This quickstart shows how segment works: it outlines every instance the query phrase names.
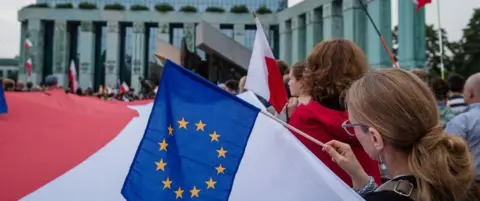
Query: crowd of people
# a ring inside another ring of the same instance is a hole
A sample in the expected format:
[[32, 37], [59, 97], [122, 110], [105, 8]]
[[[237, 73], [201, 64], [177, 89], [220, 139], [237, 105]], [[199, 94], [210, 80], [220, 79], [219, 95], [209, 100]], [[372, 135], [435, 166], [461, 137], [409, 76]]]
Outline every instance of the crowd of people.
[[[289, 100], [283, 112], [287, 114], [288, 123], [326, 144], [323, 148], [300, 135], [296, 135], [300, 141], [339, 177], [367, 200], [389, 200], [456, 201], [479, 200], [480, 164], [480, 73], [474, 74], [466, 80], [461, 75], [452, 74], [445, 80], [438, 78], [427, 79], [427, 75], [423, 70], [415, 69], [410, 72], [397, 69], [390, 69], [371, 71], [364, 53], [354, 42], [339, 39], [321, 42], [314, 48], [305, 61], [299, 61], [290, 67], [284, 62], [278, 59], [277, 64], [284, 77], [284, 84], [288, 90]], [[237, 81], [230, 80], [218, 86], [234, 94], [246, 91], [245, 86], [246, 76]], [[381, 178], [379, 165], [385, 167], [383, 174], [386, 178]], [[271, 107], [268, 102], [259, 97], [266, 107]]]
[[[367, 201], [384, 200], [461, 201], [480, 200], [480, 73], [475, 74], [466, 79], [459, 75], [451, 75], [445, 80], [438, 78], [427, 79], [424, 72], [416, 70], [411, 72], [398, 69], [371, 70], [364, 52], [352, 41], [341, 39], [322, 41], [312, 50], [306, 59], [289, 66], [285, 62], [278, 60], [277, 64], [282, 74], [289, 99], [282, 112], [286, 115], [289, 124], [325, 144], [323, 147], [293, 132], [296, 136], [309, 150], [341, 179], [349, 185]], [[95, 95], [92, 89], [76, 93], [80, 95], [97, 96], [104, 99], [113, 98], [126, 101], [145, 98], [152, 98], [155, 91], [153, 86], [142, 88], [139, 98], [133, 89], [127, 93], [119, 93], [114, 89], [101, 87]], [[4, 82], [6, 91], [37, 91], [57, 86], [56, 78], [50, 76], [45, 79], [45, 86], [41, 87], [30, 84]], [[237, 80], [230, 80], [218, 86], [233, 94], [244, 93], [247, 76]], [[259, 98], [267, 108], [271, 108], [267, 100]], [[382, 179], [381, 175], [388, 176]]]
[[[82, 96], [96, 97], [103, 100], [116, 100], [120, 101], [129, 102], [138, 100], [153, 99], [155, 96], [156, 91], [158, 86], [147, 80], [140, 78], [141, 88], [140, 92], [137, 94], [134, 88], [130, 87], [126, 90], [121, 88], [121, 86], [117, 86], [113, 87], [100, 85], [96, 92], [93, 88], [89, 87], [84, 90], [80, 88], [74, 91], [70, 88], [64, 88], [65, 92]], [[47, 91], [50, 89], [62, 89], [63, 87], [59, 86], [58, 82], [58, 78], [53, 75], [47, 75], [41, 85], [35, 84], [31, 82], [26, 83], [20, 80], [16, 81], [9, 79], [2, 79], [3, 85], [5, 91], [16, 92], [38, 92]]]

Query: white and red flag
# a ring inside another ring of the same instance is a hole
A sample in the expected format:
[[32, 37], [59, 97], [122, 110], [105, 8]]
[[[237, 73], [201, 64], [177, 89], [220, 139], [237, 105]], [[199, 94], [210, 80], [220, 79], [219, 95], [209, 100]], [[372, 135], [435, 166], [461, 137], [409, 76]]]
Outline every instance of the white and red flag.
[[27, 74], [27, 76], [31, 76], [32, 72], [32, 63], [31, 59], [27, 59], [27, 61], [25, 63], [25, 67]]
[[120, 87], [120, 91], [123, 93], [125, 93], [129, 91], [129, 88], [126, 82], [123, 82], [121, 86]]
[[77, 75], [74, 61], [72, 60], [69, 68], [69, 72], [68, 76], [70, 83], [72, 91], [75, 92], [78, 88], [79, 87], [78, 84]]
[[28, 51], [33, 45], [31, 41], [27, 38], [28, 39], [25, 39], [24, 45], [27, 50]]
[[262, 26], [257, 16], [254, 14], [257, 29], [248, 71], [245, 87], [247, 89], [262, 97], [270, 103], [279, 114], [281, 112], [287, 102], [288, 97], [280, 70], [274, 57], [266, 37]]
[[413, 3], [417, 4], [417, 6], [416, 10], [417, 12], [427, 4], [431, 3], [432, 0], [412, 0], [413, 2]]

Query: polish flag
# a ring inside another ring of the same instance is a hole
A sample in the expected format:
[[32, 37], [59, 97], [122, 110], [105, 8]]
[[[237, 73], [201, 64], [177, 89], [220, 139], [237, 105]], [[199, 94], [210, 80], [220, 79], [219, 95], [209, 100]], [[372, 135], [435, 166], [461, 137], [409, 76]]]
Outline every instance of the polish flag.
[[28, 50], [33, 46], [31, 45], [33, 45], [31, 41], [27, 38], [24, 43], [25, 48]]
[[27, 74], [27, 76], [31, 76], [32, 72], [32, 63], [31, 59], [27, 59], [26, 63], [25, 61], [25, 66]]
[[427, 4], [431, 3], [431, 0], [412, 0], [413, 2], [413, 3], [417, 4], [416, 12], [417, 10], [417, 12]]
[[256, 94], [262, 97], [270, 103], [279, 114], [287, 103], [287, 94], [281, 73], [271, 50], [262, 26], [257, 16], [254, 14], [257, 29], [248, 71], [245, 88], [252, 91]]
[[118, 101], [105, 102], [97, 98], [77, 96], [72, 94], [67, 94], [60, 88], [39, 93], [5, 93], [9, 108], [9, 113], [2, 116], [0, 123], [1, 132], [0, 139], [3, 143], [0, 147], [0, 200], [5, 201], [23, 200], [34, 201], [63, 201], [104, 200], [119, 201], [124, 200], [120, 193], [122, 185], [146, 126], [151, 108], [151, 101], [140, 101], [136, 103], [126, 103]]
[[124, 93], [125, 93], [129, 91], [129, 87], [128, 86], [124, 81], [120, 87], [120, 91]]
[[72, 92], [76, 92], [79, 86], [78, 85], [77, 75], [74, 61], [72, 60], [70, 65], [68, 77], [71, 84]]

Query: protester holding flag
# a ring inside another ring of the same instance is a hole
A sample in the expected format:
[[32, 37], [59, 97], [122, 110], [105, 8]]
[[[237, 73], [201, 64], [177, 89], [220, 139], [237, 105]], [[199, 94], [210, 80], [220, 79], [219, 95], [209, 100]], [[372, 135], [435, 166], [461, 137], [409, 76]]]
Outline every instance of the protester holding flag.
[[465, 142], [460, 137], [446, 136], [439, 120], [439, 112], [436, 106], [435, 98], [426, 84], [412, 73], [402, 70], [392, 69], [371, 72], [354, 83], [346, 94], [346, 102], [349, 114], [349, 121], [343, 124], [345, 131], [356, 137], [371, 158], [381, 158], [388, 168], [388, 172], [392, 179], [378, 188], [356, 159], [352, 146], [342, 142], [334, 140], [326, 143], [324, 149], [334, 161], [350, 175], [353, 181], [353, 186], [367, 201], [382, 200], [388, 200], [455, 201], [477, 200], [474, 184], [474, 173], [472, 160]]
[[[368, 174], [374, 176], [376, 182], [381, 183], [380, 174], [378, 162], [369, 158], [358, 141], [343, 130], [341, 126], [348, 118], [348, 114], [341, 98], [345, 90], [356, 80], [363, 76], [368, 70], [368, 65], [366, 57], [361, 49], [351, 41], [342, 39], [337, 39], [320, 42], [312, 51], [307, 59], [307, 65], [302, 80], [302, 86], [306, 93], [313, 98], [307, 103], [298, 105], [288, 123], [322, 142], [327, 142], [331, 140], [337, 140], [351, 145], [353, 151]], [[305, 145], [311, 151], [328, 167], [347, 184], [352, 185], [349, 175], [333, 162], [328, 154], [322, 152], [318, 145], [297, 134], [297, 136]]]

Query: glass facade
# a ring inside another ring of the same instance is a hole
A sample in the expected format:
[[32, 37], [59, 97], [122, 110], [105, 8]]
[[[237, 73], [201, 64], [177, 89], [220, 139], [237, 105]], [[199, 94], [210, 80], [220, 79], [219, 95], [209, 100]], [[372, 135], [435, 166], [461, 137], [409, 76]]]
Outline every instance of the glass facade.
[[37, 0], [37, 3], [48, 3], [52, 5], [59, 3], [72, 3], [77, 6], [80, 2], [84, 2], [95, 3], [98, 7], [102, 7], [106, 4], [120, 3], [128, 7], [132, 5], [139, 4], [148, 6], [152, 8], [157, 4], [162, 3], [168, 3], [172, 5], [177, 11], [183, 6], [194, 6], [200, 11], [204, 11], [208, 7], [212, 6], [219, 7], [229, 10], [232, 6], [245, 4], [252, 11], [256, 10], [261, 6], [265, 6], [274, 11], [278, 10], [281, 0]]

